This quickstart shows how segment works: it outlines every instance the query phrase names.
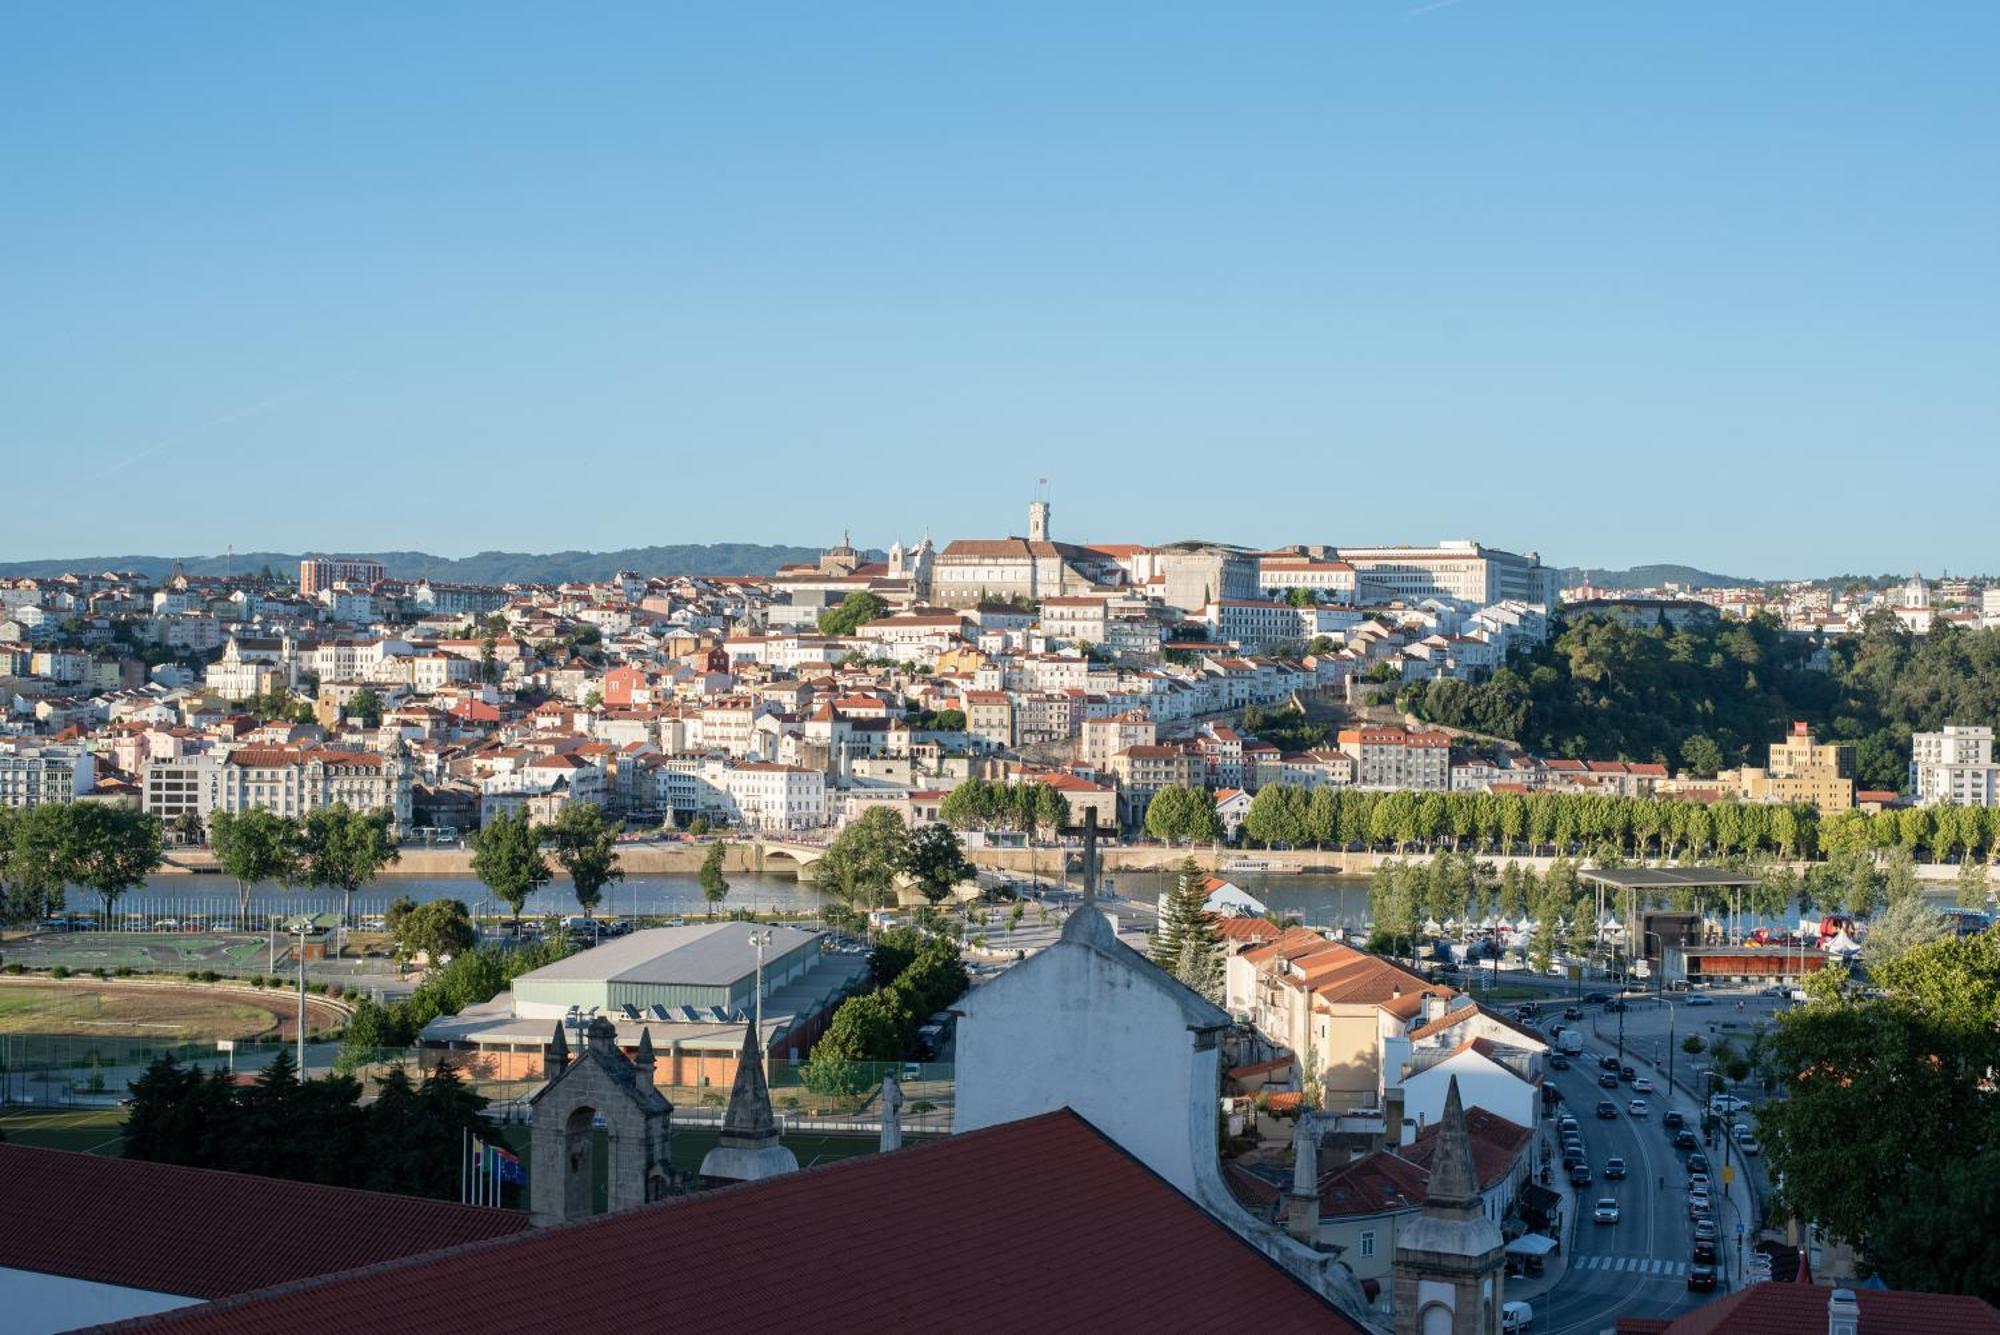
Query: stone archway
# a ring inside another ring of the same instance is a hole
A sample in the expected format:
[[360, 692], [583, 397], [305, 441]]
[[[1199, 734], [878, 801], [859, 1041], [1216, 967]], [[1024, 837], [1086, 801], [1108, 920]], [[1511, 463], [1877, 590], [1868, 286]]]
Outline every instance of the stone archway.
[[564, 1218], [575, 1220], [602, 1212], [593, 1185], [595, 1174], [595, 1142], [594, 1125], [597, 1110], [588, 1106], [579, 1106], [569, 1114], [563, 1129], [562, 1180], [560, 1190]]

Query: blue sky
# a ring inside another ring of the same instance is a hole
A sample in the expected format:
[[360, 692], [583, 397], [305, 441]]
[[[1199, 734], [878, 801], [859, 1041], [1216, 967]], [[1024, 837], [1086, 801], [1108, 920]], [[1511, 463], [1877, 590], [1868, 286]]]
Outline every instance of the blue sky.
[[2000, 570], [1986, 518], [2000, 473], [1999, 7], [1985, 2], [1459, 0], [1455, 3], [874, 5], [118, 4], [0, 2], [0, 453], [8, 485], [0, 558], [268, 549], [553, 550], [719, 540], [822, 542], [1016, 533], [1038, 476], [1052, 478], [1057, 535], [1086, 540], [1373, 541], [1471, 536], [1583, 565], [1679, 560], [1755, 576], [1857, 569]]

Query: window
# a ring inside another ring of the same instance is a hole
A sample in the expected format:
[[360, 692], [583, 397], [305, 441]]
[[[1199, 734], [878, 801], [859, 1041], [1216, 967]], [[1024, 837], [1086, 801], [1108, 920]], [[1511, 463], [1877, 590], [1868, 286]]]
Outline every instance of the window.
[[1361, 1258], [1372, 1258], [1375, 1253], [1375, 1234], [1372, 1230], [1362, 1232], [1359, 1237], [1359, 1254]]

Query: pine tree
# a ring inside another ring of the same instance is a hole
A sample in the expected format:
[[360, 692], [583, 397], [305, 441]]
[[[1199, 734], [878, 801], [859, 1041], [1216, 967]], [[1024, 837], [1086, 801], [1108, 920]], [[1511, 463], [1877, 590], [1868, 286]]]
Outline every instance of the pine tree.
[[1189, 857], [1182, 863], [1174, 889], [1170, 890], [1154, 938], [1151, 956], [1154, 962], [1169, 972], [1177, 972], [1181, 964], [1184, 946], [1191, 933], [1200, 931], [1205, 922], [1200, 908], [1205, 899], [1202, 888], [1204, 878], [1194, 858]]

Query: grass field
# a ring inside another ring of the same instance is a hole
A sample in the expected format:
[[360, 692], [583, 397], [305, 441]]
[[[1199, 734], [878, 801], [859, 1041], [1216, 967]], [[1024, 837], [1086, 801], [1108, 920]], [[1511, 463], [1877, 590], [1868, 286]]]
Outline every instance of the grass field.
[[83, 1110], [18, 1112], [0, 1114], [0, 1128], [9, 1142], [40, 1147], [113, 1155], [120, 1153], [125, 1112], [121, 1109], [87, 1109]]
[[0, 983], [0, 1034], [35, 1034], [91, 1038], [136, 1037], [172, 1042], [196, 1042], [278, 1035], [282, 1016], [290, 1012], [285, 998], [263, 1005], [259, 1001], [182, 988], [18, 982]]
[[5, 948], [6, 959], [40, 969], [60, 964], [79, 972], [97, 968], [181, 971], [192, 968], [252, 968], [269, 958], [269, 942], [264, 936], [197, 933], [110, 932], [44, 932], [8, 941]]

